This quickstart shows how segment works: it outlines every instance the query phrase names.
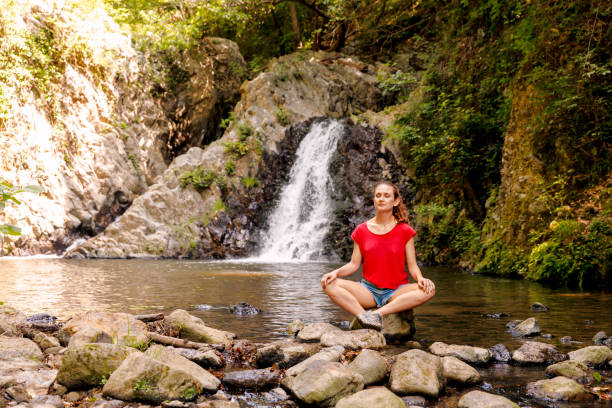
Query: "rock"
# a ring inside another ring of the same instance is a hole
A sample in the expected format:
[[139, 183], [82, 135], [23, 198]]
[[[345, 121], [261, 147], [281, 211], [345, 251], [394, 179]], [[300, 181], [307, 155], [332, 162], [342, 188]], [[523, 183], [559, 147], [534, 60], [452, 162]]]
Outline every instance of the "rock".
[[600, 331], [594, 335], [592, 339], [595, 344], [598, 345], [603, 345], [603, 343], [608, 337], [605, 331]]
[[[148, 340], [146, 324], [140, 321], [135, 319], [133, 315], [125, 313], [103, 312], [90, 311], [72, 318], [68, 321], [58, 333], [58, 337], [63, 345], [68, 344], [71, 337], [80, 331], [87, 328], [87, 335], [93, 333], [90, 328], [99, 330], [107, 335], [115, 343], [126, 345], [134, 345], [145, 344]], [[103, 334], [99, 334], [96, 342], [106, 338]]]
[[102, 385], [123, 362], [128, 356], [135, 353], [139, 353], [136, 349], [129, 347], [115, 344], [97, 343], [69, 347], [64, 357], [57, 376], [57, 382], [65, 386], [69, 389], [79, 389], [89, 387]]
[[65, 408], [62, 399], [57, 395], [42, 395], [33, 399], [29, 402], [25, 408]]
[[589, 371], [588, 367], [584, 364], [580, 362], [572, 360], [569, 360], [551, 365], [546, 368], [546, 375], [550, 377], [563, 376], [574, 380], [582, 384], [586, 384], [592, 381], [593, 377]]
[[548, 309], [546, 306], [539, 302], [534, 302], [530, 307], [531, 310], [541, 312], [548, 311]]
[[11, 399], [18, 403], [29, 402], [33, 397], [30, 395], [22, 384], [15, 384], [5, 389], [5, 394]]
[[203, 391], [216, 391], [220, 384], [219, 380], [211, 374], [196, 364], [177, 354], [158, 345], [154, 345], [144, 353], [134, 353], [129, 356], [110, 377], [104, 386], [103, 391], [104, 396], [120, 399], [125, 401], [144, 400], [158, 404], [165, 400], [192, 400]]
[[106, 400], [102, 399], [97, 401], [90, 407], [93, 408], [122, 408], [126, 406], [127, 404], [123, 401], [114, 399]]
[[406, 405], [406, 406], [411, 407], [425, 407], [427, 402], [427, 401], [424, 397], [420, 396], [404, 396], [406, 397], [402, 397], [402, 399]]
[[378, 331], [366, 329], [359, 329], [361, 330], [345, 331], [332, 331], [324, 333], [321, 337], [321, 346], [328, 347], [338, 345], [354, 350], [365, 349], [378, 349], [383, 348], [386, 344], [385, 339], [382, 333]]
[[416, 393], [432, 397], [437, 397], [444, 388], [445, 380], [442, 362], [440, 358], [434, 355], [425, 352], [421, 350], [414, 349], [405, 352], [396, 356], [396, 360], [392, 367], [389, 382], [392, 391], [401, 395]]
[[305, 323], [302, 321], [298, 319], [289, 324], [286, 331], [287, 331], [287, 335], [290, 337], [296, 337], [299, 332], [305, 327]]
[[609, 347], [605, 346], [589, 346], [568, 353], [570, 359], [586, 364], [586, 365], [596, 367], [605, 366], [608, 361], [612, 360], [612, 351]]
[[440, 357], [449, 356], [453, 356], [468, 363], [481, 364], [487, 363], [491, 358], [491, 354], [489, 350], [483, 348], [464, 345], [451, 345], [441, 342], [434, 342], [429, 348], [430, 352]]
[[541, 337], [544, 339], [550, 339], [554, 337], [553, 335], [549, 333], [544, 333], [546, 334], [541, 334]]
[[[77, 332], [68, 339], [67, 347], [71, 347], [80, 346], [87, 344], [100, 343], [105, 343], [110, 344], [114, 342], [110, 335], [103, 330], [99, 328], [89, 327], [84, 327]], [[62, 336], [64, 338], [66, 337], [63, 333]]]
[[224, 374], [222, 382], [226, 389], [238, 389], [242, 390], [247, 389], [261, 390], [276, 387], [280, 384], [280, 372], [276, 370], [264, 369], [255, 369], [253, 370], [247, 370], [228, 372]]
[[258, 367], [269, 367], [276, 363], [281, 368], [285, 368], [290, 367], [308, 358], [320, 350], [320, 344], [312, 344], [300, 343], [281, 341], [277, 341], [258, 349], [256, 353], [256, 361]]
[[584, 387], [573, 380], [562, 376], [559, 376], [552, 379], [533, 382], [527, 384], [527, 389], [526, 394], [537, 399], [540, 399], [548, 401], [568, 401], [572, 402], [585, 401], [590, 401], [594, 399], [594, 396], [586, 391]]
[[458, 404], [458, 408], [519, 408], [519, 405], [502, 396], [488, 393], [481, 391], [472, 391], [463, 395], [460, 399]]
[[17, 361], [13, 367], [6, 370], [0, 370], [0, 373], [8, 374], [8, 382], [4, 387], [13, 388], [14, 393], [25, 396], [26, 394], [28, 399], [34, 399], [47, 394], [50, 387], [55, 380], [57, 375], [57, 370], [53, 369], [47, 369], [44, 365], [38, 364], [34, 366], [26, 366], [22, 365]]
[[0, 335], [0, 370], [18, 368], [31, 368], [38, 367], [43, 357], [43, 353], [35, 342], [26, 338], [19, 338], [1, 337]]
[[0, 305], [0, 334], [4, 333], [5, 336], [15, 336], [19, 335], [18, 325], [26, 323], [26, 316], [12, 307], [7, 305]]
[[557, 348], [549, 344], [531, 341], [527, 341], [518, 349], [512, 353], [512, 359], [517, 362], [523, 364], [553, 364], [565, 360], [567, 357], [556, 349]]
[[364, 390], [343, 398], [335, 405], [335, 408], [406, 408], [406, 405], [402, 399], [386, 388], [382, 387], [377, 387]]
[[503, 344], [497, 344], [493, 346], [492, 346], [489, 350], [491, 354], [492, 360], [499, 362], [507, 362], [511, 360], [511, 355], [507, 347]]
[[582, 342], [576, 340], [570, 336], [564, 336], [559, 339], [559, 341], [563, 344], [582, 344]]
[[363, 349], [348, 366], [348, 368], [362, 375], [364, 379], [364, 385], [376, 384], [382, 382], [386, 376], [387, 369], [387, 365], [385, 360], [379, 352], [373, 350]]
[[213, 400], [211, 401], [206, 401], [200, 402], [193, 407], [195, 408], [240, 408], [240, 406], [238, 402], [234, 400], [230, 401]]
[[531, 317], [523, 321], [511, 329], [511, 334], [516, 337], [524, 337], [536, 335], [540, 332], [539, 324], [535, 318]]
[[176, 353], [201, 366], [206, 367], [211, 367], [218, 368], [224, 366], [225, 362], [223, 356], [218, 352], [214, 350], [210, 350], [204, 351], [192, 349], [180, 348], [166, 347]]
[[334, 346], [323, 349], [320, 351], [288, 369], [285, 374], [286, 377], [294, 377], [302, 373], [309, 365], [315, 361], [320, 361], [335, 362], [339, 361], [342, 354], [345, 350], [343, 346]]
[[282, 381], [282, 385], [289, 390], [300, 400], [308, 404], [315, 404], [325, 407], [332, 407], [341, 399], [346, 396], [350, 395], [363, 389], [363, 378], [358, 374], [353, 372], [339, 363], [323, 361], [314, 361], [302, 372], [296, 376], [287, 377]]
[[320, 342], [323, 334], [329, 332], [340, 332], [341, 330], [337, 327], [331, 324], [327, 323], [312, 323], [307, 325], [306, 325], [297, 333], [296, 337], [297, 341], [307, 343], [316, 342]]
[[56, 395], [61, 396], [65, 395], [68, 391], [67, 387], [64, 386], [56, 382], [54, 382], [51, 387], [49, 391], [52, 394]]
[[55, 347], [59, 347], [60, 345], [59, 341], [54, 337], [50, 336], [48, 336], [40, 331], [34, 338], [34, 342], [38, 344], [40, 348], [44, 351], [50, 348]]
[[483, 316], [485, 317], [495, 319], [499, 319], [503, 317], [507, 317], [508, 316], [507, 314], [502, 312], [497, 312], [499, 313], [488, 313]]
[[81, 393], [73, 391], [68, 393], [64, 396], [64, 399], [69, 402], [73, 402], [73, 403], [78, 401], [83, 398], [82, 397]]
[[163, 401], [161, 405], [162, 408], [186, 408], [190, 407], [190, 404], [178, 400], [175, 400], [171, 401]]
[[223, 344], [227, 346], [231, 344], [232, 340], [236, 337], [235, 334], [206, 326], [202, 319], [193, 316], [184, 310], [178, 309], [165, 318], [166, 322], [171, 328], [180, 332], [180, 337], [197, 342], [201, 342], [215, 344]]
[[[389, 314], [383, 316], [383, 326], [382, 333], [386, 339], [393, 342], [398, 341], [411, 340], [416, 330], [414, 319], [414, 314], [412, 309], [411, 309], [397, 313]], [[356, 318], [353, 318], [349, 326], [349, 330], [357, 330], [363, 328]]]
[[463, 384], [476, 384], [482, 382], [482, 379], [478, 372], [474, 368], [453, 356], [446, 356], [442, 358], [442, 362], [444, 375], [447, 381], [451, 381]]
[[231, 306], [230, 305], [230, 310], [233, 314], [241, 316], [249, 316], [256, 315], [262, 312], [262, 310], [254, 306], [244, 302], [240, 302]]

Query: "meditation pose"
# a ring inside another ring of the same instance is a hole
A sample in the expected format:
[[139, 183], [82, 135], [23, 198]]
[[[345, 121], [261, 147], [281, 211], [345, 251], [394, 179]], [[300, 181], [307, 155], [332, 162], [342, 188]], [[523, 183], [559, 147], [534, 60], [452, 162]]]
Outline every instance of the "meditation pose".
[[[374, 195], [375, 217], [357, 226], [351, 235], [354, 242], [353, 252], [350, 262], [339, 268], [323, 275], [321, 285], [326, 294], [337, 304], [348, 312], [356, 316], [362, 327], [382, 330], [382, 316], [388, 314], [411, 309], [424, 303], [435, 295], [435, 286], [432, 281], [423, 277], [416, 261], [414, 243], [415, 232], [408, 224], [407, 211], [396, 186], [388, 182], [380, 182], [375, 186]], [[350, 275], [359, 269], [363, 260], [363, 278], [360, 283], [340, 278]], [[406, 271], [406, 265], [410, 274], [416, 283], [410, 283]], [[378, 308], [373, 311], [365, 311], [372, 308]]]

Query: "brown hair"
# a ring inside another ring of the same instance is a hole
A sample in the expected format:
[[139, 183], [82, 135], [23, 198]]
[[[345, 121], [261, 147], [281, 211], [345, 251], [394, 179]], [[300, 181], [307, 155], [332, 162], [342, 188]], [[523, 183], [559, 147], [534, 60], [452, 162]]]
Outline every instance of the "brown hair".
[[393, 189], [394, 199], [399, 199], [398, 205], [394, 206], [392, 213], [395, 219], [399, 223], [404, 223], [409, 224], [407, 209], [404, 203], [398, 188], [396, 185], [389, 181], [380, 181], [375, 184], [373, 190], [373, 194], [377, 187], [381, 185], [385, 185], [389, 186]]

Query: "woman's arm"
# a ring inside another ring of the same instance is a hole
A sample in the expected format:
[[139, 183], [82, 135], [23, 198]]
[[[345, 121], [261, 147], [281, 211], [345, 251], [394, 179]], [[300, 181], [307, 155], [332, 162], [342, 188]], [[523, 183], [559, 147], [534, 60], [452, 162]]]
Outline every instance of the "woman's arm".
[[409, 272], [412, 277], [423, 291], [428, 294], [435, 291], [435, 287], [434, 283], [430, 280], [423, 277], [419, 267], [416, 261], [415, 249], [414, 244], [414, 238], [411, 238], [406, 245], [406, 260]]
[[325, 274], [321, 279], [321, 284], [324, 290], [327, 285], [332, 283], [337, 277], [342, 277], [350, 275], [359, 269], [362, 261], [362, 258], [358, 244], [355, 242], [350, 262], [335, 270]]

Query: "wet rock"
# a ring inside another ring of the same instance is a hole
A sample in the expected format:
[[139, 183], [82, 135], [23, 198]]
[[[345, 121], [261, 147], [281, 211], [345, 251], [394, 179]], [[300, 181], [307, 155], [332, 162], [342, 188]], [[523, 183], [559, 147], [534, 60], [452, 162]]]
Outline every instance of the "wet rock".
[[58, 333], [58, 338], [63, 345], [67, 345], [71, 337], [83, 329], [88, 328], [92, 328], [97, 329], [105, 333], [116, 343], [126, 345], [143, 344], [148, 341], [146, 324], [136, 319], [133, 315], [125, 313], [101, 312], [91, 311], [74, 317], [68, 321]]
[[519, 408], [519, 405], [502, 396], [488, 393], [481, 391], [471, 391], [471, 392], [464, 394], [460, 399], [458, 403], [458, 408]]
[[218, 352], [214, 350], [210, 350], [204, 351], [192, 349], [166, 347], [176, 353], [201, 366], [206, 367], [211, 367], [218, 368], [224, 366], [225, 362], [223, 356]]
[[570, 336], [564, 336], [559, 339], [559, 341], [563, 344], [582, 344], [582, 342], [576, 340]]
[[565, 360], [567, 357], [563, 354], [555, 347], [549, 344], [531, 341], [527, 341], [518, 349], [512, 353], [512, 359], [517, 362], [523, 364], [553, 364]]
[[468, 363], [481, 364], [487, 363], [491, 358], [491, 354], [489, 350], [483, 348], [464, 345], [457, 345], [451, 344], [451, 345], [441, 342], [434, 342], [429, 348], [430, 352], [440, 357], [449, 356], [453, 356]]
[[541, 337], [544, 339], [550, 339], [554, 337], [553, 335], [549, 333], [546, 333], [541, 335]]
[[315, 404], [325, 407], [332, 407], [341, 399], [346, 396], [350, 395], [363, 389], [363, 378], [358, 374], [353, 372], [339, 363], [323, 361], [314, 361], [302, 372], [296, 376], [286, 377], [281, 384], [300, 400], [308, 404]]
[[[91, 327], [84, 327], [70, 337], [68, 342], [67, 347], [81, 346], [86, 344], [99, 343], [105, 343], [110, 344], [114, 341], [109, 334], [103, 330], [99, 328]], [[63, 333], [62, 338], [66, 337]]]
[[262, 310], [254, 306], [244, 302], [240, 302], [231, 306], [230, 305], [230, 310], [233, 314], [241, 316], [251, 316], [256, 315], [262, 312]]
[[302, 321], [298, 319], [289, 324], [286, 331], [287, 331], [287, 335], [290, 337], [294, 337], [305, 327], [305, 323]]
[[484, 317], [488, 318], [499, 319], [503, 317], [507, 317], [508, 316], [506, 313], [500, 312], [498, 313], [489, 313], [484, 315]]
[[366, 349], [378, 349], [383, 348], [386, 344], [385, 339], [382, 333], [378, 331], [366, 329], [359, 329], [361, 330], [343, 331], [339, 330], [337, 331], [324, 333], [321, 337], [321, 346], [328, 347], [339, 345], [353, 350]]
[[513, 320], [507, 323], [506, 323], [505, 327], [510, 331], [519, 324], [521, 323], [521, 320]]
[[537, 399], [540, 399], [548, 401], [568, 401], [572, 402], [585, 401], [590, 401], [594, 399], [593, 395], [587, 392], [584, 387], [573, 380], [562, 376], [559, 376], [552, 379], [533, 382], [527, 384], [527, 389], [526, 394]]
[[128, 356], [135, 353], [140, 353], [135, 349], [130, 347], [114, 344], [97, 343], [99, 344], [89, 344], [69, 347], [64, 357], [57, 376], [57, 382], [65, 386], [69, 389], [77, 389], [94, 386], [98, 386], [108, 379], [111, 375], [123, 362]]
[[39, 366], [43, 357], [43, 353], [35, 342], [26, 338], [22, 338], [0, 337], [0, 370], [4, 369], [23, 368], [34, 368]]
[[584, 364], [580, 362], [572, 360], [569, 360], [551, 365], [546, 368], [546, 375], [550, 377], [563, 376], [574, 380], [582, 384], [586, 384], [592, 381], [593, 377], [590, 372], [588, 367]]
[[595, 344], [598, 345], [603, 345], [604, 342], [608, 337], [605, 331], [600, 331], [594, 335], [592, 339]]
[[226, 389], [248, 389], [261, 390], [276, 387], [280, 384], [280, 372], [276, 370], [266, 369], [255, 369], [253, 370], [247, 370], [228, 372], [224, 374], [222, 382]]
[[570, 359], [573, 360], [578, 361], [587, 365], [595, 367], [605, 366], [608, 361], [612, 360], [612, 351], [609, 347], [605, 346], [589, 346], [568, 353]]
[[540, 332], [539, 324], [535, 318], [531, 317], [521, 322], [513, 328], [510, 331], [513, 336], [518, 337], [524, 337], [536, 335]]
[[215, 344], [222, 344], [227, 345], [231, 344], [232, 339], [236, 337], [235, 334], [206, 326], [202, 319], [196, 317], [181, 309], [177, 309], [165, 318], [166, 322], [171, 328], [180, 332], [180, 337], [197, 342], [201, 342]]
[[322, 337], [324, 333], [331, 332], [340, 332], [341, 330], [335, 326], [331, 324], [327, 323], [313, 323], [306, 325], [297, 333], [296, 337], [297, 341], [306, 343], [315, 342], [320, 342]]
[[341, 346], [335, 346], [331, 347], [325, 348], [301, 362], [288, 369], [285, 373], [286, 377], [294, 377], [300, 374], [312, 363], [316, 361], [338, 362], [342, 354], [346, 350]]
[[[416, 331], [416, 328], [414, 320], [414, 314], [412, 309], [400, 312], [383, 316], [383, 328], [381, 331], [386, 339], [393, 342], [399, 341], [410, 340]], [[363, 328], [356, 318], [353, 318], [349, 326], [349, 330], [357, 330]]]
[[377, 387], [364, 390], [343, 398], [336, 404], [335, 408], [406, 408], [404, 401], [398, 396], [384, 387]]
[[603, 345], [605, 345], [609, 347], [612, 347], [612, 337], [611, 339], [610, 337], [602, 341]]
[[392, 367], [389, 382], [391, 390], [396, 393], [402, 395], [414, 393], [432, 397], [437, 397], [444, 388], [445, 380], [442, 362], [440, 358], [436, 356], [423, 351], [414, 349], [400, 354], [396, 356], [396, 360]]
[[406, 405], [406, 406], [411, 407], [415, 406], [418, 407], [425, 407], [427, 401], [424, 397], [420, 396], [404, 396], [406, 397], [402, 397], [402, 399]]
[[364, 379], [364, 385], [367, 385], [379, 383], [383, 381], [386, 375], [387, 369], [387, 365], [385, 360], [379, 352], [373, 350], [365, 349], [348, 365], [348, 368], [362, 375]]
[[507, 347], [503, 344], [497, 344], [493, 346], [492, 346], [489, 350], [491, 354], [492, 360], [499, 362], [507, 362], [511, 360], [511, 356], [510, 352]]
[[37, 334], [34, 338], [34, 342], [38, 344], [39, 346], [43, 351], [53, 347], [59, 347], [60, 345], [59, 341], [54, 337], [50, 336], [47, 335], [41, 332]]
[[238, 402], [234, 400], [229, 401], [213, 400], [211, 401], [204, 401], [197, 403], [199, 404], [194, 405], [194, 408], [240, 408], [240, 406]]
[[281, 368], [285, 368], [290, 367], [308, 358], [320, 350], [320, 344], [315, 344], [301, 343], [281, 341], [277, 341], [258, 349], [256, 355], [257, 367], [269, 367], [276, 363]]
[[18, 325], [25, 323], [26, 317], [24, 314], [10, 306], [6, 305], [0, 305], [0, 335], [2, 332], [6, 336], [15, 336], [19, 335]]
[[451, 381], [463, 384], [476, 384], [482, 382], [482, 379], [478, 371], [469, 365], [453, 356], [447, 356], [442, 358], [443, 372], [447, 381]]
[[530, 307], [531, 310], [541, 312], [548, 311], [548, 309], [546, 306], [539, 302], [534, 302]]

